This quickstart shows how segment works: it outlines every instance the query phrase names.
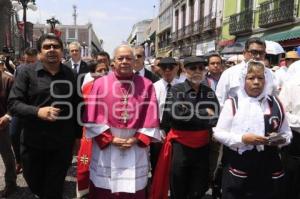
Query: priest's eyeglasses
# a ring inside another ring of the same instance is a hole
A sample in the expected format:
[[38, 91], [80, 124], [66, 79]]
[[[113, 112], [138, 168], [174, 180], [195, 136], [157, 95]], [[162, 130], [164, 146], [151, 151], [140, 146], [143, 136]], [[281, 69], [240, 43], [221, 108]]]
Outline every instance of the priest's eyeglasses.
[[134, 59], [131, 57], [117, 57], [116, 59], [120, 62], [121, 62], [125, 59], [127, 61], [131, 61]]

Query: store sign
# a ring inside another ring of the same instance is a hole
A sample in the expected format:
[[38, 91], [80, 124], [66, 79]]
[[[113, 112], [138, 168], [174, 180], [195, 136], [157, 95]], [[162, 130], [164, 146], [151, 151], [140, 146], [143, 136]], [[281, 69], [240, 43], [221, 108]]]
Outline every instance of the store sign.
[[207, 54], [209, 52], [214, 51], [216, 50], [215, 45], [215, 40], [211, 40], [213, 41], [205, 42], [197, 44], [196, 49], [196, 56], [199, 56]]

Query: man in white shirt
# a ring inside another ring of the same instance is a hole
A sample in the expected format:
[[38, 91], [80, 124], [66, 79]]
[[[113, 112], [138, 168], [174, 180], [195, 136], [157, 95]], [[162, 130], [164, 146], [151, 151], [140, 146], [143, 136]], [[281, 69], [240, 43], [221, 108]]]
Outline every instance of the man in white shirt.
[[[162, 77], [162, 79], [161, 79], [155, 83], [154, 84], [156, 95], [158, 102], [159, 107], [160, 129], [161, 135], [164, 139], [170, 128], [169, 120], [168, 122], [165, 116], [164, 118], [164, 110], [166, 106], [167, 101], [166, 103], [167, 96], [170, 91], [171, 87], [180, 82], [175, 78], [178, 71], [178, 67], [177, 63], [175, 59], [170, 57], [166, 57], [161, 59], [158, 65], [160, 69]], [[154, 171], [162, 144], [160, 143], [152, 143], [150, 150], [151, 158], [152, 176], [154, 173]]]
[[[252, 59], [258, 61], [263, 61], [265, 58], [266, 51], [265, 53], [266, 45], [264, 41], [263, 41], [259, 38], [254, 37], [248, 39], [245, 44], [245, 49], [243, 54], [245, 59], [246, 60], [228, 69], [223, 72], [220, 79], [219, 80], [216, 90], [216, 95], [219, 101], [221, 108], [222, 108], [225, 101], [227, 99], [230, 97], [234, 97], [236, 94], [240, 86], [239, 81], [240, 83], [241, 74], [246, 65], [247, 62]], [[272, 82], [268, 85], [267, 90], [269, 94], [276, 93], [275, 78], [270, 69], [265, 69], [266, 76], [270, 77], [270, 79], [273, 79], [273, 84]]]
[[278, 85], [278, 89], [280, 90], [285, 82], [288, 80], [288, 73], [287, 73], [289, 66], [295, 62], [296, 61], [300, 59], [300, 58], [297, 52], [295, 51], [288, 51], [285, 55], [285, 60], [286, 64], [285, 66], [281, 66], [278, 70], [275, 71], [275, 75]]
[[286, 169], [286, 177], [287, 199], [292, 199], [300, 197], [300, 172], [299, 174], [300, 168], [300, 97], [299, 99], [300, 85], [299, 72], [293, 77], [288, 81], [284, 83], [281, 91], [279, 97], [285, 109], [288, 122], [293, 134], [293, 138], [290, 145], [286, 147], [283, 151], [283, 163]]

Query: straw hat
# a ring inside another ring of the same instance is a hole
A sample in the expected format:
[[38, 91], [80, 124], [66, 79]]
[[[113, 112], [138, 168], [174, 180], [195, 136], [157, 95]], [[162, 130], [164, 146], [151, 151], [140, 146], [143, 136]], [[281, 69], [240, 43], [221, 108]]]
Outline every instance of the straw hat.
[[285, 55], [285, 59], [296, 59], [296, 60], [300, 59], [299, 55], [298, 55], [297, 51], [288, 51]]

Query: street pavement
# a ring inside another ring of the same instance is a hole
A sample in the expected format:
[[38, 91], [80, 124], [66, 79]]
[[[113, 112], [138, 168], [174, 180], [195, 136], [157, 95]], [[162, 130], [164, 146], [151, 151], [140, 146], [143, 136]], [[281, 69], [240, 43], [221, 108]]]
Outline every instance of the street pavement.
[[[75, 163], [73, 163], [68, 172], [65, 182], [64, 199], [71, 199], [76, 198], [76, 170]], [[36, 199], [30, 191], [23, 177], [22, 173], [17, 176], [17, 182], [18, 188], [16, 192], [9, 197], [7, 198], [10, 199]], [[0, 190], [3, 190], [5, 185], [4, 182], [4, 170], [5, 170], [3, 162], [1, 156], [0, 157]]]
[[[63, 199], [72, 199], [76, 198], [76, 164], [73, 158], [73, 162], [72, 165], [69, 170], [65, 181], [64, 195]], [[18, 188], [16, 192], [7, 199], [36, 199], [30, 191], [23, 177], [22, 173], [17, 176], [17, 182]], [[3, 190], [5, 185], [4, 184], [4, 165], [1, 156], [0, 157], [0, 190]], [[211, 199], [211, 196], [207, 195], [208, 196], [203, 197], [203, 199]], [[210, 194], [211, 192], [209, 189], [208, 193]]]

